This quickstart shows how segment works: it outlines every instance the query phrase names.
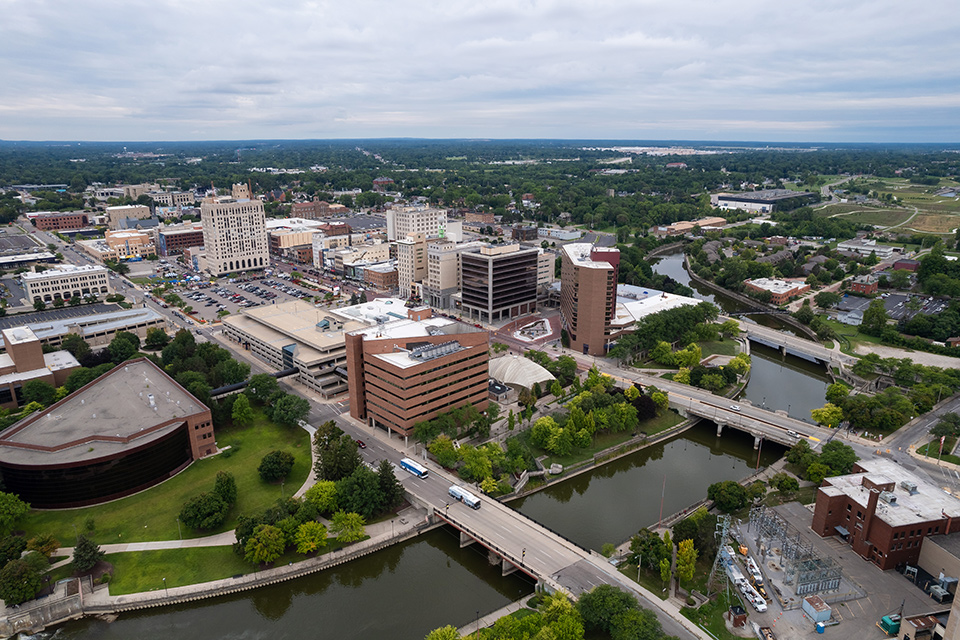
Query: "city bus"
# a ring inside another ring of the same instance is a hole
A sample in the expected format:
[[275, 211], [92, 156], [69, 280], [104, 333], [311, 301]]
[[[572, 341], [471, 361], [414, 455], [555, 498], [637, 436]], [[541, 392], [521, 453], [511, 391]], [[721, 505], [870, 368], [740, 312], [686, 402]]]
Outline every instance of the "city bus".
[[411, 459], [407, 458], [403, 458], [400, 462], [400, 466], [407, 471], [421, 478], [427, 478], [429, 474], [428, 469]]
[[455, 499], [476, 510], [480, 508], [481, 504], [480, 499], [468, 491], [458, 486], [454, 485], [448, 489], [449, 495]]

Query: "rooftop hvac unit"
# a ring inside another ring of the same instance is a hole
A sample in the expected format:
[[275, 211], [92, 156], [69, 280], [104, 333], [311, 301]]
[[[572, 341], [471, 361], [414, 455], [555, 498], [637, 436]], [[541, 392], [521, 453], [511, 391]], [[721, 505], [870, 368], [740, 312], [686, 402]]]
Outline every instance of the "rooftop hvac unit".
[[900, 481], [900, 487], [911, 495], [917, 494], [917, 487], [916, 483], [909, 481]]
[[891, 505], [896, 505], [897, 501], [897, 496], [892, 492], [888, 491], [884, 491], [880, 493], [880, 499], [887, 503]]

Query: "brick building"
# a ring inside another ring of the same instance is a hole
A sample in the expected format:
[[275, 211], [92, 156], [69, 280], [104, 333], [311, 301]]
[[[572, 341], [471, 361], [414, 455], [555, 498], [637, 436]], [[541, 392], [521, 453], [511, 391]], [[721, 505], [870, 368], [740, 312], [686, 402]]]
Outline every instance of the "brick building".
[[368, 424], [391, 430], [403, 436], [411, 436], [414, 425], [451, 409], [471, 404], [482, 412], [488, 406], [489, 332], [448, 319], [432, 317], [429, 306], [408, 310], [408, 319], [401, 319], [346, 334], [347, 369], [351, 416]]
[[780, 280], [765, 278], [744, 281], [746, 288], [751, 291], [758, 292], [766, 291], [771, 293], [770, 303], [777, 305], [784, 304], [789, 301], [792, 297], [800, 295], [810, 290], [810, 286], [801, 281], [794, 281]]
[[36, 227], [41, 230], [61, 230], [78, 229], [83, 228], [89, 225], [89, 219], [87, 214], [83, 212], [63, 212], [36, 216], [33, 220]]
[[853, 292], [864, 294], [875, 294], [878, 290], [878, 278], [871, 274], [854, 277], [850, 287]]
[[960, 500], [906, 470], [895, 462], [882, 459], [857, 461], [850, 475], [827, 478], [818, 490], [811, 528], [822, 537], [839, 535], [858, 555], [874, 563], [883, 571], [905, 563], [916, 565], [920, 555], [921, 544], [926, 537], [960, 531]]
[[560, 310], [562, 326], [567, 331], [572, 349], [591, 355], [605, 355], [607, 344], [611, 338], [612, 324], [616, 311], [618, 274], [620, 254], [618, 249], [593, 246], [588, 243], [572, 243], [563, 246], [561, 252], [561, 277]]
[[156, 245], [159, 256], [166, 256], [181, 254], [186, 249], [192, 247], [203, 246], [203, 223], [195, 222], [183, 225], [167, 227], [158, 230]]

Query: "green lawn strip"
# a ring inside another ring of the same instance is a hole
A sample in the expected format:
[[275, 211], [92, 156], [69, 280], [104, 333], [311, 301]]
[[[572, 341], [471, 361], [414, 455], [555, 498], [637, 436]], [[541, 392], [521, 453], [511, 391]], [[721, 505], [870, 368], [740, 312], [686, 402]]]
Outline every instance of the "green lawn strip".
[[669, 410], [656, 417], [641, 423], [639, 427], [640, 430], [646, 432], [648, 436], [651, 436], [673, 427], [683, 422], [686, 419], [673, 411]]
[[700, 624], [719, 640], [740, 640], [739, 636], [735, 635], [728, 630], [725, 623], [724, 615], [729, 608], [729, 606], [725, 592], [721, 592], [715, 598], [698, 609], [687, 607], [681, 607], [681, 613], [696, 624]]
[[[938, 459], [955, 464], [960, 464], [960, 457], [946, 453], [938, 456], [940, 449], [939, 437], [916, 449], [916, 454], [927, 457], [933, 460]], [[951, 451], [956, 443], [956, 438], [947, 437], [944, 443], [943, 452]]]
[[642, 570], [639, 574], [640, 578], [638, 583], [637, 577], [638, 576], [637, 565], [629, 564], [620, 566], [619, 570], [621, 574], [636, 582], [652, 593], [659, 596], [661, 600], [666, 600], [667, 596], [664, 583], [660, 579], [659, 570], [655, 571], [647, 569]]
[[703, 358], [713, 355], [735, 356], [739, 351], [739, 346], [737, 342], [733, 340], [725, 340], [723, 341], [711, 341], [698, 344], [700, 345]]
[[[77, 509], [49, 511], [32, 510], [22, 521], [27, 538], [43, 532], [52, 534], [66, 546], [72, 546], [75, 532], [86, 533], [99, 544], [177, 539], [179, 535], [177, 517], [184, 503], [199, 493], [212, 491], [217, 471], [223, 470], [234, 474], [237, 486], [237, 502], [223, 526], [216, 530], [198, 532], [181, 525], [182, 537], [187, 538], [200, 537], [231, 530], [238, 515], [260, 513], [281, 497], [281, 486], [262, 482], [257, 472], [261, 458], [272, 450], [284, 450], [295, 454], [295, 465], [284, 486], [285, 495], [290, 496], [304, 483], [309, 473], [311, 460], [309, 436], [304, 430], [274, 425], [258, 412], [254, 423], [244, 428], [223, 428], [216, 431], [219, 447], [231, 446], [233, 451], [228, 457], [222, 454], [196, 462], [176, 476], [143, 492], [105, 504]], [[87, 519], [93, 519], [94, 531], [86, 530]]]
[[[166, 586], [170, 588], [206, 582], [254, 572], [254, 566], [235, 553], [231, 546], [201, 547], [108, 554], [104, 559], [113, 565], [114, 570], [110, 585], [110, 595], [121, 595], [162, 589], [166, 577]], [[305, 556], [291, 549], [269, 566], [257, 568], [261, 570], [305, 560]], [[329, 537], [327, 545], [323, 550], [324, 554], [341, 549], [344, 545]]]
[[771, 491], [767, 493], [763, 500], [765, 506], [771, 507], [796, 501], [802, 504], [809, 504], [814, 503], [818, 487], [813, 486], [801, 488], [797, 491], [784, 494], [778, 491]]

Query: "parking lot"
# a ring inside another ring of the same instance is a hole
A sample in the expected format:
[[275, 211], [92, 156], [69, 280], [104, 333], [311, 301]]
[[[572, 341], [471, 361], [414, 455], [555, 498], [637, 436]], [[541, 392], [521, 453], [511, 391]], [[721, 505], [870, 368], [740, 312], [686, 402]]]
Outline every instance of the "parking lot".
[[[928, 296], [898, 293], [884, 293], [881, 298], [884, 302], [884, 306], [890, 318], [896, 321], [911, 318], [918, 313], [933, 315], [941, 312], [947, 308], [949, 300], [935, 298]], [[845, 295], [837, 308], [842, 311], [858, 310], [865, 311], [873, 299], [850, 295]], [[912, 298], [919, 307], [916, 311], [909, 308], [908, 302]]]

